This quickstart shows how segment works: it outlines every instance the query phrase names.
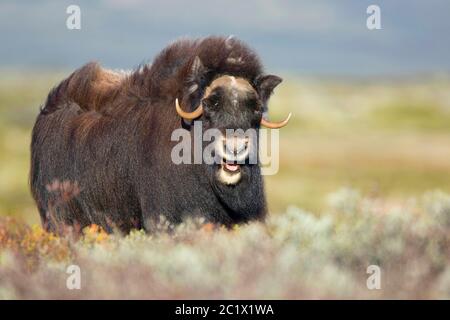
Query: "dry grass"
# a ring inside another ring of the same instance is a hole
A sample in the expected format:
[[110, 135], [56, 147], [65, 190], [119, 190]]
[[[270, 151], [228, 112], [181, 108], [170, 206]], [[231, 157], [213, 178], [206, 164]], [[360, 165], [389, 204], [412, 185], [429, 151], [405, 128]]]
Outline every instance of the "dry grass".
[[[108, 235], [95, 226], [85, 229], [83, 238], [76, 241], [69, 236], [61, 238], [44, 232], [38, 227], [29, 227], [9, 219], [0, 219], [0, 298], [54, 298], [58, 299], [77, 298], [131, 298], [170, 299], [185, 298], [200, 299], [207, 298], [262, 299], [339, 298], [450, 298], [450, 196], [441, 192], [428, 193], [416, 201], [410, 201], [401, 206], [394, 206], [379, 199], [363, 198], [354, 190], [343, 189], [328, 196], [328, 209], [319, 217], [292, 206], [284, 215], [272, 216], [265, 225], [252, 224], [228, 230], [213, 225], [190, 221], [179, 226], [171, 233], [165, 232], [168, 226], [161, 224], [161, 233], [149, 235], [137, 230], [126, 236]], [[71, 263], [81, 267], [81, 290], [68, 290], [66, 269]], [[367, 267], [374, 264], [381, 268], [381, 290], [367, 290]]]

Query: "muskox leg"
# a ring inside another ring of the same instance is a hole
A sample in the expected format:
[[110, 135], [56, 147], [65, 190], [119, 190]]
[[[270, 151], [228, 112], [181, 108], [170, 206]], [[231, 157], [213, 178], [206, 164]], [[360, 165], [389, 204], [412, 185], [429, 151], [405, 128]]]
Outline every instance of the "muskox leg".
[[47, 207], [39, 206], [39, 210], [41, 218], [41, 222], [43, 227], [47, 232], [51, 232], [57, 234], [64, 235], [68, 233], [80, 234], [83, 228], [89, 225], [89, 221], [86, 219], [82, 219], [83, 215], [75, 201], [71, 200], [65, 203], [57, 203], [49, 201]]
[[142, 216], [141, 221], [141, 227], [144, 231], [148, 233], [152, 233], [156, 232], [160, 228], [162, 223], [161, 219], [164, 213], [155, 206], [156, 201], [151, 201], [156, 199], [150, 198], [147, 194], [140, 196], [141, 216]]
[[50, 220], [50, 216], [48, 214], [48, 210], [46, 206], [44, 206], [40, 203], [37, 204], [40, 217], [42, 227], [48, 232], [54, 232], [54, 226], [51, 222]]

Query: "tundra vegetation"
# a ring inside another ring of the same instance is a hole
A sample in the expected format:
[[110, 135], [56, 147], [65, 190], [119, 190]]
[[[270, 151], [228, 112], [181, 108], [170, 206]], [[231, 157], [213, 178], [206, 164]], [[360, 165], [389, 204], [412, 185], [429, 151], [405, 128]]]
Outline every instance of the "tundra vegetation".
[[[128, 235], [108, 234], [95, 225], [85, 228], [81, 237], [71, 233], [60, 236], [45, 232], [41, 227], [37, 212], [28, 188], [29, 152], [31, 129], [38, 110], [50, 88], [69, 73], [5, 71], [0, 78], [0, 298], [303, 298], [450, 298], [450, 98], [450, 79], [446, 76], [366, 80], [300, 78], [287, 75], [271, 100], [270, 115], [281, 120], [289, 111], [294, 113], [291, 123], [280, 132], [280, 169], [277, 175], [265, 177], [268, 211], [267, 224], [256, 222], [227, 229], [197, 220], [189, 220], [168, 232], [169, 225], [162, 220], [157, 232], [149, 235], [137, 229]], [[67, 290], [67, 267], [74, 264], [81, 267], [81, 290]], [[366, 285], [368, 265], [378, 265], [381, 271], [381, 290], [369, 290]]]

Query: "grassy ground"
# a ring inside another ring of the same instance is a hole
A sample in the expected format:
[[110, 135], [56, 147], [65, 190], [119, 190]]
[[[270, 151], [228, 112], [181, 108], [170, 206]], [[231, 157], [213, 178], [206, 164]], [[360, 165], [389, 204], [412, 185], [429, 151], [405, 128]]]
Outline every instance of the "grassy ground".
[[[38, 223], [38, 215], [28, 191], [29, 149], [31, 128], [39, 107], [51, 87], [65, 75], [59, 73], [37, 72], [32, 73], [2, 72], [0, 79], [0, 297], [127, 297], [187, 297], [270, 298], [347, 297], [450, 297], [450, 280], [448, 266], [450, 204], [450, 146], [450, 79], [443, 77], [363, 81], [344, 79], [326, 80], [289, 78], [278, 88], [271, 102], [272, 119], [280, 119], [291, 110], [294, 115], [291, 125], [281, 131], [280, 172], [276, 175], [266, 177], [266, 187], [271, 217], [267, 226], [251, 225], [231, 231], [206, 229], [188, 226], [192, 232], [179, 231], [179, 235], [147, 237], [137, 232], [127, 238], [107, 237], [89, 230], [85, 239], [75, 243], [67, 238], [56, 238], [31, 225]], [[64, 289], [66, 273], [60, 272], [68, 263], [80, 263], [91, 279], [102, 279], [77, 292]], [[380, 264], [386, 275], [383, 290], [368, 291], [365, 285], [367, 265]], [[148, 278], [148, 285], [137, 284], [142, 276]], [[132, 275], [126, 271], [134, 265]], [[127, 289], [120, 289], [123, 280]]]
[[[395, 207], [378, 200], [363, 198], [355, 190], [343, 189], [329, 196], [327, 212], [320, 217], [292, 206], [283, 214], [271, 216], [265, 225], [257, 223], [226, 230], [207, 224], [188, 222], [181, 225], [169, 235], [161, 224], [161, 233], [149, 236], [137, 231], [125, 237], [107, 235], [94, 226], [86, 229], [84, 237], [75, 242], [70, 236], [59, 238], [44, 232], [38, 227], [32, 228], [9, 219], [0, 219], [0, 245], [4, 248], [0, 257], [0, 298], [47, 298], [64, 299], [73, 298], [154, 299], [201, 298], [268, 299], [330, 298], [450, 298], [450, 196], [439, 192], [429, 193], [405, 206]], [[80, 267], [80, 290], [68, 290], [66, 286], [69, 275], [65, 272], [72, 263]], [[368, 290], [368, 268], [371, 264], [380, 267], [380, 289]]]

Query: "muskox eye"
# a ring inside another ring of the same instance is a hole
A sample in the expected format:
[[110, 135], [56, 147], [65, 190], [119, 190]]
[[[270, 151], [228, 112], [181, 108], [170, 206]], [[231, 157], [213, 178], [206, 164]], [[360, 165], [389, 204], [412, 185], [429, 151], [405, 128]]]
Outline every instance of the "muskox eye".
[[216, 95], [212, 95], [208, 97], [204, 99], [203, 99], [202, 103], [205, 108], [216, 109], [219, 105], [219, 97]]
[[260, 103], [259, 105], [259, 101], [255, 98], [256, 99], [251, 98], [249, 100], [248, 98], [246, 105], [250, 108], [255, 110], [259, 109]]

